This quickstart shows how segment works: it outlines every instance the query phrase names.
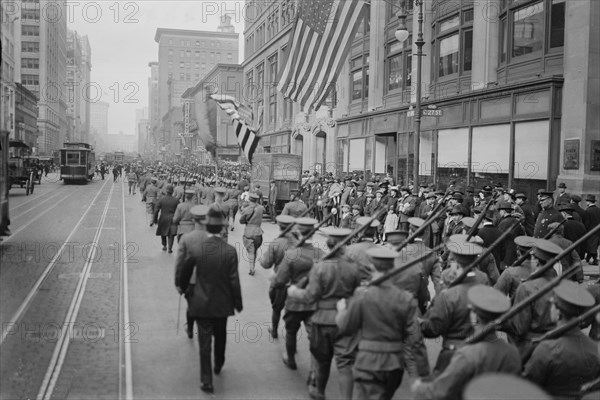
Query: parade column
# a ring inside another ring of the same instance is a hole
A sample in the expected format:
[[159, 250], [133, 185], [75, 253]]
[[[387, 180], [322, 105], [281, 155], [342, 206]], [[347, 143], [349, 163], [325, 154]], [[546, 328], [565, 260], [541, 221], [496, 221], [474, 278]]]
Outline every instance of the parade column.
[[595, 0], [566, 1], [564, 57], [564, 82], [562, 106], [560, 166], [559, 182], [565, 182], [570, 192], [600, 195], [600, 71], [597, 67], [600, 63], [600, 43], [597, 39], [600, 35], [600, 2]]

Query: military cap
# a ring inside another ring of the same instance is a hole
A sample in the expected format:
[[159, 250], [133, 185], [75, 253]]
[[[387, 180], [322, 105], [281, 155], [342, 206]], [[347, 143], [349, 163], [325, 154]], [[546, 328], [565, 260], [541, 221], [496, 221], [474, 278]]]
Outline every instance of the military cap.
[[554, 193], [549, 191], [540, 191], [542, 192], [538, 192], [538, 194], [540, 197], [540, 199], [552, 198]]
[[[356, 219], [356, 223], [361, 226], [365, 225], [370, 219], [371, 221], [371, 217], [363, 216], [364, 217], [359, 217]], [[376, 219], [372, 221], [370, 225], [371, 228], [377, 227], [381, 225], [379, 221]]]
[[457, 262], [462, 265], [466, 265], [474, 261], [476, 257], [483, 253], [483, 248], [476, 243], [472, 242], [466, 242], [464, 235], [452, 235], [449, 239], [447, 243], [448, 250], [453, 254]]
[[319, 222], [316, 219], [307, 217], [301, 217], [303, 218], [298, 218], [294, 219], [295, 223], [299, 226], [306, 226], [315, 227], [313, 226]]
[[564, 182], [560, 182], [562, 183], [559, 183], [558, 188], [567, 188], [566, 184]]
[[499, 210], [512, 210], [512, 206], [510, 202], [503, 200], [501, 200], [497, 202], [496, 207]]
[[342, 239], [342, 238], [346, 237], [352, 233], [352, 230], [347, 228], [341, 228], [327, 227], [327, 228], [320, 229], [322, 233], [329, 237]]
[[386, 232], [385, 234], [387, 242], [398, 240], [403, 240], [407, 238], [409, 234], [409, 232], [404, 230], [397, 230], [395, 231]]
[[252, 200], [255, 201], [259, 199], [260, 197], [259, 195], [253, 192], [249, 193], [249, 197], [251, 201]]
[[295, 218], [289, 215], [280, 215], [276, 217], [276, 221], [281, 225], [288, 225], [295, 222], [296, 220]]
[[552, 242], [548, 240], [542, 239], [537, 239], [536, 243], [533, 248], [534, 248], [533, 255], [538, 258], [544, 261], [547, 261], [551, 259], [562, 252], [562, 250], [559, 246]]
[[399, 256], [398, 252], [382, 246], [374, 246], [366, 250], [366, 254], [371, 258], [375, 260], [380, 260], [384, 261], [389, 260], [393, 260]]
[[534, 238], [530, 236], [522, 235], [523, 236], [519, 236], [515, 237], [514, 241], [517, 246], [522, 248], [529, 249], [535, 246], [537, 242], [538, 239]]
[[467, 228], [471, 228], [475, 225], [476, 221], [476, 219], [472, 217], [464, 217], [461, 221]]
[[576, 194], [571, 194], [570, 196], [571, 200], [575, 202], [576, 203], [580, 203], [582, 200], [581, 196], [580, 196]]
[[421, 218], [415, 217], [409, 217], [407, 221], [409, 224], [418, 228], [422, 226], [425, 222], [426, 221]]
[[454, 205], [450, 211], [450, 215], [460, 214], [464, 215], [463, 216], [467, 214], [463, 206], [459, 205]]
[[588, 194], [586, 197], [586, 201], [588, 202], [592, 202], [594, 203], [596, 202], [596, 198], [595, 195], [591, 194]]
[[436, 198], [436, 194], [433, 192], [428, 192], [426, 196], [426, 199], [432, 198]]
[[202, 218], [206, 217], [207, 213], [208, 213], [209, 207], [205, 205], [196, 205], [190, 209], [190, 212], [194, 218]]
[[456, 234], [452, 235], [452, 240], [459, 243], [461, 242], [465, 242], [479, 244], [483, 244], [483, 241], [481, 237], [477, 236], [472, 236], [468, 241], [467, 239], [469, 235], [467, 234]]
[[184, 192], [185, 195], [194, 195], [195, 193], [195, 191], [194, 190], [186, 189]]
[[576, 283], [572, 281], [564, 280], [557, 286], [553, 289], [554, 293], [554, 300], [556, 307], [569, 316], [574, 317], [583, 313], [595, 304], [595, 300], [588, 290], [583, 289]]
[[515, 198], [521, 198], [525, 199], [528, 197], [523, 193], [516, 193]]
[[573, 211], [574, 209], [573, 205], [571, 204], [563, 204], [565, 203], [558, 205], [558, 210], [561, 211]]
[[474, 312], [487, 320], [491, 320], [509, 310], [511, 304], [508, 297], [498, 290], [486, 285], [478, 284], [469, 289], [467, 293], [468, 300]]
[[462, 400], [495, 400], [499, 399], [510, 400], [551, 400], [551, 397], [536, 385], [529, 381], [514, 375], [503, 373], [487, 373], [478, 376], [470, 381], [464, 390]]

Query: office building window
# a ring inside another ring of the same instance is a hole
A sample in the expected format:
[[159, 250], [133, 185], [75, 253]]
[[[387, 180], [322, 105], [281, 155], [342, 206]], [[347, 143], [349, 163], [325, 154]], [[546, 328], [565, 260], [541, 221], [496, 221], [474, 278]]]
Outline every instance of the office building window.
[[39, 52], [39, 42], [31, 42], [23, 41], [22, 44], [22, 52]]
[[263, 107], [264, 103], [264, 63], [260, 63], [256, 68], [257, 72], [256, 96], [257, 102], [257, 113], [260, 113]]
[[195, 51], [195, 57], [198, 58], [200, 57], [200, 51]]
[[189, 50], [186, 51], [186, 56], [187, 58], [191, 58], [191, 51]]
[[173, 55], [173, 49], [168, 49], [168, 57], [172, 57]]
[[350, 61], [350, 76], [351, 98], [352, 102], [361, 101], [368, 98], [369, 76], [369, 55], [362, 55], [355, 58]]
[[410, 88], [411, 83], [412, 61], [412, 39], [410, 36], [403, 44], [395, 40], [389, 43], [386, 48], [387, 56], [386, 75], [387, 73], [387, 91], [391, 92], [399, 90], [406, 90]]
[[437, 64], [437, 78], [460, 75], [470, 72], [472, 68], [473, 14], [472, 0], [460, 0], [446, 7], [439, 7], [435, 10], [439, 18], [435, 23], [436, 40], [435, 45]]
[[39, 67], [39, 59], [35, 58], [22, 58], [21, 61], [21, 66], [24, 68], [31, 68], [38, 69]]
[[173, 45], [173, 40], [171, 39], [169, 39], [168, 42], [169, 45]]
[[269, 65], [269, 122], [275, 126], [277, 122], [277, 99], [278, 95], [277, 84], [277, 76], [278, 58], [276, 53], [268, 59]]
[[246, 102], [250, 102], [250, 103], [255, 101], [254, 96], [255, 91], [254, 87], [253, 70], [251, 70], [246, 73], [246, 80], [244, 94]]
[[233, 60], [233, 56], [232, 53], [227, 53], [227, 59], [228, 61], [232, 61]]
[[195, 45], [196, 43], [196, 46], [200, 46], [200, 41], [196, 41]]
[[180, 50], [180, 58], [185, 58], [185, 52], [184, 50]]

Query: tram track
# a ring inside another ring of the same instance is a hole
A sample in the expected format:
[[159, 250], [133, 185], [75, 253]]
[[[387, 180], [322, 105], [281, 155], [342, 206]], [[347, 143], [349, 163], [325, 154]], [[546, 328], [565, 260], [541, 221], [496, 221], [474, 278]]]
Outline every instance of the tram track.
[[[34, 205], [30, 208], [16, 215], [11, 215], [11, 221], [13, 221], [19, 218], [28, 214], [35, 209], [40, 207], [44, 204], [60, 196], [62, 194], [59, 190], [58, 192], [55, 190], [50, 193], [54, 193], [50, 196], [46, 197], [42, 200]], [[74, 193], [78, 190], [76, 189], [71, 193]], [[11, 212], [11, 214], [14, 210], [14, 208]], [[18, 205], [21, 206], [23, 205]]]
[[[11, 212], [16, 210], [26, 205], [36, 201], [41, 198], [50, 194], [54, 193], [58, 191], [62, 188], [62, 185], [59, 186], [53, 189], [48, 192], [44, 192], [36, 195], [32, 195], [28, 196], [28, 200], [27, 200], [22, 203], [12, 206], [11, 207]], [[39, 193], [39, 190], [34, 193]]]

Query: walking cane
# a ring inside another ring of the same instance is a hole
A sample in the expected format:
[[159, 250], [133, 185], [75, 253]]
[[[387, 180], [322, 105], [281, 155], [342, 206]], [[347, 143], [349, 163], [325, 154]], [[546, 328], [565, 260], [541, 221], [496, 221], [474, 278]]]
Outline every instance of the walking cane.
[[177, 318], [176, 329], [176, 335], [178, 336], [179, 327], [180, 323], [180, 317], [181, 299], [182, 295], [180, 293], [178, 304]]

